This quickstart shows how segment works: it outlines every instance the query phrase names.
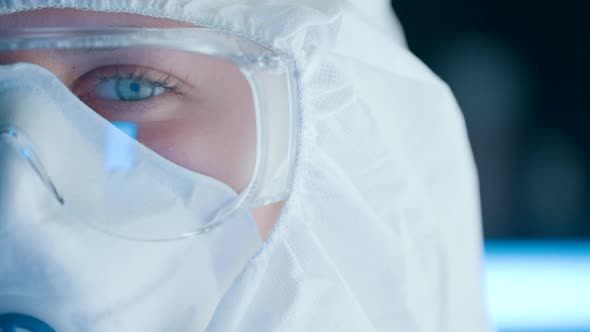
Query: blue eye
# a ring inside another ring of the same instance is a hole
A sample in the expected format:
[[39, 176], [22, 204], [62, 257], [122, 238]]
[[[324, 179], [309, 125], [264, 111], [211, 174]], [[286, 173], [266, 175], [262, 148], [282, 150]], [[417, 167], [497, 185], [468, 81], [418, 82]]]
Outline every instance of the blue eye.
[[97, 97], [108, 100], [129, 101], [138, 101], [150, 98], [159, 95], [164, 92], [166, 92], [166, 88], [153, 82], [142, 79], [134, 78], [110, 78], [105, 80], [98, 85], [96, 87], [95, 93]]

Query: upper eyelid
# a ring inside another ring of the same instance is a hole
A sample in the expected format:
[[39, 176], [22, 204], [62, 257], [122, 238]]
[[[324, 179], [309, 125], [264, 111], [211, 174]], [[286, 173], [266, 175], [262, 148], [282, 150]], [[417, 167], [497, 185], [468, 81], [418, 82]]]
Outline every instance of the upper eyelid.
[[[115, 68], [114, 72], [106, 75], [100, 75], [100, 68], [95, 70], [97, 76], [100, 80], [115, 79], [121, 78], [134, 79], [139, 79], [147, 81], [155, 81], [147, 77], [150, 72], [157, 72], [149, 68], [143, 67], [139, 71], [135, 70], [128, 70], [124, 71], [119, 69], [118, 67], [114, 66]], [[171, 74], [165, 74], [166, 78]]]
[[[135, 79], [154, 84], [157, 86], [165, 88], [169, 91], [180, 95], [189, 93], [193, 88], [188, 82], [189, 77], [188, 73], [185, 79], [180, 79], [171, 74], [163, 72], [146, 67], [140, 67], [139, 70], [120, 70], [116, 67], [114, 72], [106, 75], [100, 75], [100, 71], [98, 68], [96, 71], [97, 78], [102, 82], [114, 79], [126, 78], [127, 79]], [[155, 78], [149, 77], [153, 73], [155, 73], [162, 76], [159, 78]]]

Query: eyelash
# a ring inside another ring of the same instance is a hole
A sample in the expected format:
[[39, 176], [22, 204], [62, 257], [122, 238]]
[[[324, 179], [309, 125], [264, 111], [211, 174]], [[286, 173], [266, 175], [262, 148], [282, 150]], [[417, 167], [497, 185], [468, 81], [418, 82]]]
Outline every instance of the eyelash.
[[155, 71], [144, 67], [134, 71], [122, 71], [117, 67], [113, 73], [106, 75], [101, 75], [99, 70], [96, 73], [99, 84], [110, 80], [123, 79], [129, 79], [136, 80], [164, 88], [166, 91], [174, 93], [178, 95], [184, 95], [188, 93], [190, 89], [187, 90], [188, 75], [182, 80], [175, 77], [170, 74], [163, 74], [159, 72], [155, 75], [162, 75], [162, 77], [154, 80], [154, 74], [150, 74]]

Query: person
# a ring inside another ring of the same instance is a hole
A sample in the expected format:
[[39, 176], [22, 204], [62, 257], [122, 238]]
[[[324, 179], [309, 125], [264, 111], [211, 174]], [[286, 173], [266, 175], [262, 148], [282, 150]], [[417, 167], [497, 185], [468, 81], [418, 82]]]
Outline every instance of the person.
[[334, 1], [263, 1], [119, 0], [115, 1], [31, 0], [0, 2], [0, 184], [0, 330], [58, 331], [487, 331], [481, 292], [481, 235], [476, 175], [461, 115], [449, 89], [409, 52], [397, 22], [387, 11], [386, 2]]

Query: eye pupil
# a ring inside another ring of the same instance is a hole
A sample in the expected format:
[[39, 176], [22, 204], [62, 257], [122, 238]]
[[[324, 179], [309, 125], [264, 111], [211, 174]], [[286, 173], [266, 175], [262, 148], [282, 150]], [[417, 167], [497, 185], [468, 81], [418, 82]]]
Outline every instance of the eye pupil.
[[136, 79], [124, 78], [119, 78], [116, 83], [117, 96], [120, 100], [127, 101], [136, 101], [148, 98], [153, 96], [155, 92], [156, 86], [153, 84]]
[[140, 86], [139, 83], [135, 82], [131, 82], [129, 86], [130, 89], [133, 94], [138, 94], [140, 90]]

